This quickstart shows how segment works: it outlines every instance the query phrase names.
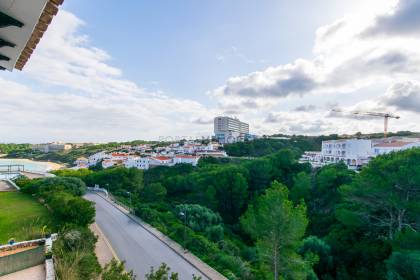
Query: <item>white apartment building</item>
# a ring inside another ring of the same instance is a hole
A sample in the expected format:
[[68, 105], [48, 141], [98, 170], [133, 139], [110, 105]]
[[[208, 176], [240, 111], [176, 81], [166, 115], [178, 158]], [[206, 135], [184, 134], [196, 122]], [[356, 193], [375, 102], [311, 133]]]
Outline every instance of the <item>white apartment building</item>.
[[219, 116], [214, 119], [214, 132], [217, 139], [220, 143], [232, 143], [240, 141], [244, 141], [244, 140], [249, 134], [249, 124], [240, 121], [239, 119], [230, 117], [223, 116]]
[[149, 169], [150, 161], [151, 160], [147, 157], [129, 157], [124, 163], [125, 167], [130, 168], [134, 167], [140, 169], [145, 170]]
[[326, 164], [332, 163], [336, 163], [342, 161], [347, 164], [349, 168], [356, 169], [367, 163], [372, 156], [372, 141], [364, 139], [344, 139], [342, 140], [331, 140], [322, 142], [321, 161]]

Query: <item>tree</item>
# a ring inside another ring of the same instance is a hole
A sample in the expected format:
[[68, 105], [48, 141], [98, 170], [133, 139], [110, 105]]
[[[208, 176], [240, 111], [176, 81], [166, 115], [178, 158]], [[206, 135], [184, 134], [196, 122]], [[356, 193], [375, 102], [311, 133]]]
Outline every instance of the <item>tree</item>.
[[352, 181], [355, 173], [347, 168], [347, 166], [343, 163], [338, 163], [340, 164], [329, 165], [322, 167], [315, 176], [315, 184], [311, 190], [311, 197], [308, 206], [310, 220], [309, 229], [309, 234], [323, 237], [328, 233], [336, 221], [335, 214], [337, 206], [340, 202], [341, 198], [339, 191], [339, 187], [344, 184], [350, 184]]
[[321, 276], [321, 279], [331, 279], [333, 274], [333, 259], [331, 251], [331, 247], [324, 241], [320, 239], [315, 236], [310, 236], [304, 239], [303, 244], [299, 251], [300, 254], [304, 256], [309, 254], [313, 254], [317, 256], [318, 260], [315, 265], [314, 269], [317, 275]]
[[263, 190], [269, 186], [271, 178], [272, 170], [272, 165], [269, 159], [258, 159], [257, 160], [253, 160], [248, 163], [246, 167], [249, 171], [249, 188], [250, 192], [256, 195], [261, 194]]
[[86, 226], [93, 223], [95, 215], [95, 208], [93, 202], [82, 199], [84, 198], [74, 196], [69, 193], [61, 191], [62, 192], [53, 192], [49, 193], [46, 199], [47, 203], [55, 216], [59, 219], [56, 220], [64, 224], [67, 223], [76, 225], [81, 226]]
[[394, 153], [378, 157], [371, 161], [368, 166], [363, 169], [351, 185], [343, 186], [341, 192], [344, 198], [347, 203], [345, 209], [348, 218], [353, 214], [353, 219], [359, 219], [361, 225], [370, 225], [370, 233], [377, 234], [391, 240], [404, 229], [408, 229], [416, 231], [420, 231], [420, 209], [419, 205], [420, 197], [420, 149], [411, 149], [402, 152]]
[[94, 186], [96, 184], [109, 190], [115, 193], [128, 191], [132, 193], [139, 193], [143, 187], [143, 171], [136, 168], [115, 167], [97, 171], [92, 173], [88, 175], [85, 179], [86, 184], [90, 186]]
[[20, 179], [16, 182], [22, 187], [22, 191], [33, 194], [38, 193], [42, 195], [46, 194], [50, 192], [54, 192], [65, 191], [77, 196], [82, 196], [86, 191], [86, 185], [81, 179], [72, 177], [51, 177], [49, 178], [43, 178], [30, 180], [24, 179]]
[[155, 271], [153, 267], [151, 267], [151, 272], [145, 275], [146, 280], [179, 280], [178, 273], [172, 272], [170, 272], [170, 268], [164, 263], [162, 263], [160, 267]]
[[[182, 212], [186, 215], [186, 220], [187, 226], [194, 230], [194, 231], [205, 232], [207, 228], [212, 226], [221, 224], [222, 220], [219, 214], [214, 212], [206, 207], [196, 204], [180, 204], [175, 207], [176, 215]], [[182, 222], [184, 223], [184, 218], [182, 218]]]
[[106, 265], [102, 273], [102, 280], [133, 280], [137, 277], [135, 277], [133, 271], [127, 272], [125, 271], [125, 267], [124, 262], [118, 262], [117, 260], [113, 259], [107, 264]]
[[146, 202], [158, 202], [162, 201], [165, 197], [167, 193], [167, 191], [165, 187], [160, 183], [153, 183], [149, 185], [145, 186], [141, 192], [141, 199], [145, 201]]
[[311, 194], [311, 176], [305, 172], [299, 172], [295, 177], [293, 187], [291, 188], [290, 195], [291, 200], [296, 204], [300, 202], [301, 199], [305, 199], [303, 200], [307, 203]]
[[221, 214], [225, 222], [231, 224], [236, 223], [243, 210], [243, 209], [247, 195], [248, 184], [245, 178], [241, 173], [236, 170], [232, 168], [229, 168], [220, 170], [221, 171], [217, 173], [217, 177], [213, 178], [218, 181], [215, 183], [216, 195], [218, 212]]
[[[172, 272], [170, 272], [171, 269], [164, 263], [162, 263], [160, 267], [155, 271], [153, 267], [151, 267], [151, 271], [147, 274], [145, 276], [146, 280], [179, 280], [178, 273]], [[193, 275], [192, 276], [192, 280], [201, 280], [201, 277]]]
[[50, 173], [52, 173], [56, 175], [56, 176], [63, 177], [73, 177], [78, 178], [83, 180], [88, 175], [93, 173], [93, 171], [89, 169], [85, 168], [80, 168], [82, 169], [73, 170], [75, 169], [64, 169], [56, 170]]
[[392, 253], [391, 257], [386, 261], [387, 269], [387, 280], [413, 280], [420, 279], [420, 250], [404, 252], [396, 252]]
[[286, 279], [304, 279], [309, 271], [308, 265], [297, 252], [303, 238], [308, 221], [306, 217], [306, 206], [302, 204], [295, 206], [288, 198], [288, 191], [287, 187], [275, 181], [263, 196], [258, 197], [241, 218], [241, 223], [244, 229], [256, 242], [258, 253], [262, 262], [270, 267], [272, 272], [273, 278], [277, 280], [280, 276]]

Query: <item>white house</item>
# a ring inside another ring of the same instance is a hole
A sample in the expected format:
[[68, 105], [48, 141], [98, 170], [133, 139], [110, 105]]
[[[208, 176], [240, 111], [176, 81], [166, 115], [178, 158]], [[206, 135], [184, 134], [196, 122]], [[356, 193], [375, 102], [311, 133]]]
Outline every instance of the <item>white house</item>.
[[173, 159], [171, 157], [161, 156], [150, 157], [150, 165], [159, 166], [172, 166], [173, 164]]
[[100, 161], [106, 158], [108, 158], [108, 155], [103, 151], [96, 153], [90, 156], [89, 156], [88, 160], [88, 164], [89, 166], [93, 166], [97, 164]]
[[108, 168], [114, 166], [118, 164], [118, 161], [117, 161], [110, 159], [104, 159], [102, 162], [102, 167], [104, 168]]
[[74, 163], [75, 164], [77, 169], [82, 168], [88, 168], [89, 166], [89, 160], [87, 158], [83, 157], [79, 157]]
[[128, 159], [129, 155], [128, 153], [123, 153], [113, 152], [115, 153], [111, 153], [110, 158], [111, 159], [117, 161], [124, 161]]
[[174, 164], [183, 163], [190, 164], [194, 166], [196, 166], [197, 165], [200, 158], [200, 156], [184, 155], [177, 155], [173, 158], [173, 162]]

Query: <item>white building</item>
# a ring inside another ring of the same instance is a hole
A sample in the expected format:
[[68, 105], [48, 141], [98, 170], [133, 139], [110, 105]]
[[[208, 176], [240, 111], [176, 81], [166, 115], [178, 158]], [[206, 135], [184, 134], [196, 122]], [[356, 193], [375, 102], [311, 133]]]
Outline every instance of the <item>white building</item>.
[[134, 167], [140, 169], [145, 170], [149, 169], [150, 163], [150, 159], [147, 157], [129, 157], [124, 163], [125, 167], [130, 168]]
[[51, 143], [39, 144], [32, 145], [32, 149], [46, 153], [54, 152], [58, 152], [72, 149], [72, 145], [70, 144], [63, 143], [59, 142], [55, 142]]
[[87, 158], [83, 157], [79, 157], [74, 163], [75, 164], [77, 169], [86, 168], [90, 167], [89, 166], [89, 160]]
[[232, 143], [240, 141], [244, 141], [244, 140], [249, 134], [249, 124], [242, 122], [238, 119], [224, 116], [219, 116], [214, 119], [214, 132], [217, 139], [221, 143]]
[[116, 161], [124, 161], [128, 159], [129, 158], [129, 154], [127, 153], [122, 153], [114, 152], [109, 155], [109, 158]]
[[368, 162], [372, 156], [372, 141], [364, 139], [345, 139], [341, 140], [331, 140], [322, 142], [321, 161], [325, 164], [343, 162], [351, 169], [357, 169]]
[[155, 166], [172, 166], [173, 164], [173, 159], [171, 157], [161, 156], [150, 157], [150, 163], [148, 164]]
[[387, 154], [392, 152], [396, 152], [412, 148], [419, 147], [420, 147], [420, 141], [415, 141], [411, 140], [411, 142], [410, 142], [402, 140], [398, 141], [384, 142], [382, 143], [374, 144], [372, 149], [375, 156], [380, 155]]
[[89, 156], [88, 160], [88, 164], [89, 166], [93, 166], [95, 165], [100, 161], [109, 157], [104, 151], [93, 154], [94, 155]]
[[201, 152], [197, 152], [196, 154], [200, 156], [218, 157], [227, 157], [227, 153], [224, 151], [205, 151]]
[[115, 160], [109, 159], [106, 159], [102, 160], [102, 166], [103, 168], [107, 168], [115, 166], [119, 164], [119, 162]]
[[301, 163], [308, 162], [314, 167], [320, 167], [329, 164], [343, 162], [351, 169], [357, 170], [368, 163], [373, 158], [379, 155], [400, 151], [416, 147], [420, 147], [420, 139], [412, 138], [388, 138], [384, 139], [375, 139], [371, 140], [365, 139], [348, 139], [324, 141], [322, 143], [322, 152], [305, 152], [299, 160]]
[[176, 155], [173, 159], [173, 163], [176, 164], [184, 163], [194, 165], [192, 166], [196, 166], [197, 165], [200, 158], [200, 156], [184, 155]]
[[321, 167], [323, 164], [322, 160], [322, 156], [321, 152], [317, 151], [307, 151], [306, 150], [299, 160], [299, 163], [309, 163], [314, 167]]

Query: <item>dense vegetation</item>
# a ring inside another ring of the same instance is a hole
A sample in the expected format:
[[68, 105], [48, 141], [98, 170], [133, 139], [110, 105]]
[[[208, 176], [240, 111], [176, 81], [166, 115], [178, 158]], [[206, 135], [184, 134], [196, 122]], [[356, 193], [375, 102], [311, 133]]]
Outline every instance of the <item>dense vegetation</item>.
[[[338, 135], [336, 134], [316, 136], [292, 135], [293, 136], [285, 135], [275, 135], [251, 141], [240, 142], [229, 144], [224, 147], [228, 155], [239, 157], [257, 157], [267, 155], [275, 152], [283, 148], [292, 149], [298, 153], [302, 153], [305, 151], [320, 151], [321, 147], [322, 141], [349, 138], [366, 138], [364, 139], [380, 138], [384, 137], [382, 133], [368, 134], [363, 134], [359, 132], [354, 135]], [[400, 131], [402, 132], [390, 133], [388, 135], [389, 137], [396, 136], [407, 136], [418, 137], [420, 134], [407, 131]]]
[[349, 170], [344, 164], [331, 165], [315, 170], [296, 161], [298, 153], [296, 149], [284, 149], [257, 159], [221, 162], [207, 159], [202, 159], [197, 167], [182, 164], [171, 167], [157, 167], [144, 172], [134, 169], [114, 168], [97, 171], [59, 171], [58, 175], [80, 178], [89, 185], [99, 184], [106, 187], [123, 202], [130, 205], [141, 218], [184, 246], [230, 279], [420, 279], [419, 261], [420, 249], [419, 219], [420, 215], [420, 148], [374, 158], [359, 174]]
[[31, 180], [24, 178], [17, 179], [16, 183], [21, 187], [21, 191], [34, 196], [44, 203], [51, 212], [55, 220], [56, 229], [59, 233], [59, 238], [54, 244], [53, 251], [55, 259], [56, 270], [58, 279], [69, 280], [96, 279], [100, 273], [101, 269], [94, 251], [96, 240], [95, 235], [89, 230], [88, 226], [94, 221], [95, 213], [95, 209], [92, 203], [80, 197], [86, 192], [86, 186], [84, 182], [78, 178], [70, 177], [54, 177], [52, 178], [35, 179]]
[[0, 154], [8, 154], [9, 152], [16, 151], [28, 150], [29, 149], [31, 145], [29, 144], [14, 144], [12, 143], [8, 144], [4, 144], [0, 143]]

